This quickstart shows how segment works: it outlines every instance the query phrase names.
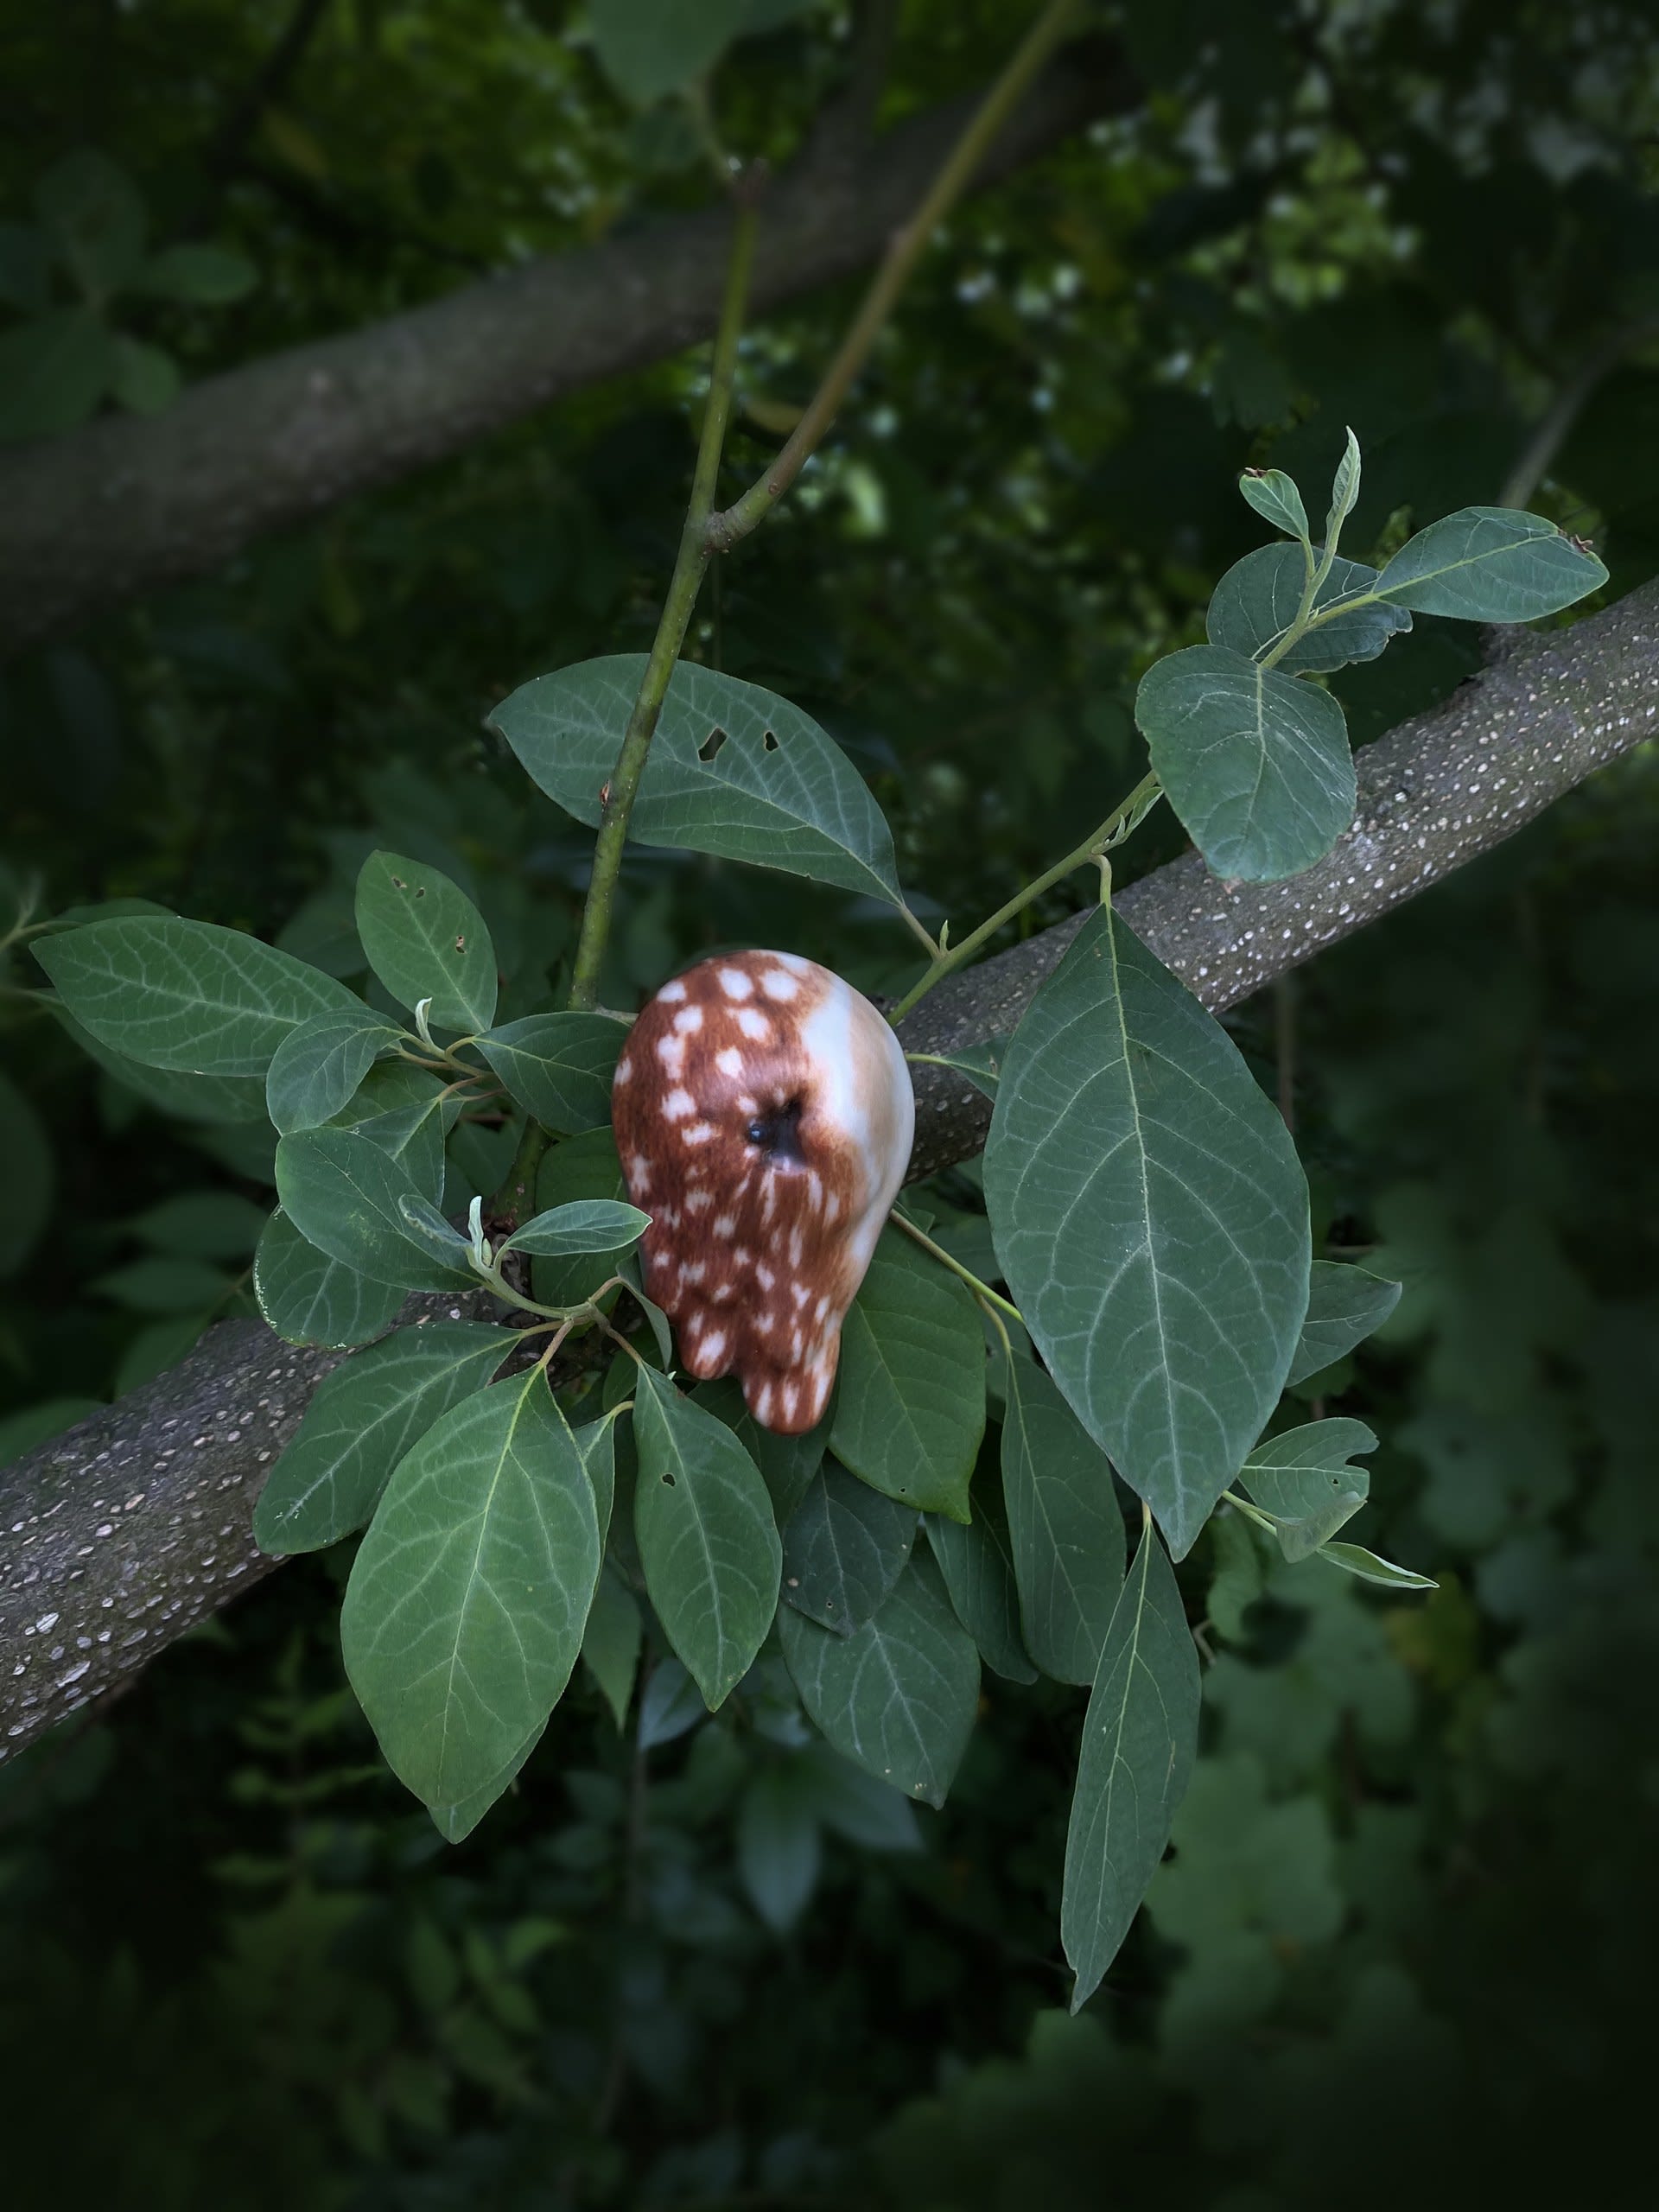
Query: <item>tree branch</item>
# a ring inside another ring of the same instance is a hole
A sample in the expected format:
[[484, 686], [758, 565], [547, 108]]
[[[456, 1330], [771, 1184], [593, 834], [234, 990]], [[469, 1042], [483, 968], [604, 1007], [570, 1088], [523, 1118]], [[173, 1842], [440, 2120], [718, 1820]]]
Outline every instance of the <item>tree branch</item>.
[[[155, 417], [109, 417], [0, 455], [0, 653], [84, 618], [109, 602], [215, 569], [252, 540], [440, 460], [573, 391], [708, 340], [715, 324], [729, 249], [730, 209], [719, 205], [477, 283], [364, 329], [295, 348], [204, 380]], [[854, 160], [810, 152], [770, 192], [757, 251], [752, 299], [760, 312], [865, 266], [911, 213], [979, 103], [973, 95], [899, 124]], [[1085, 40], [1067, 48], [1031, 91], [980, 167], [981, 182], [1005, 175], [1091, 120], [1135, 105], [1139, 91], [1115, 46]]]
[[[0, 1759], [89, 1700], [120, 1688], [165, 1645], [276, 1563], [254, 1549], [250, 1524], [260, 1484], [336, 1354], [295, 1351], [251, 1321], [214, 1328], [181, 1365], [0, 1471]], [[1569, 629], [1523, 635], [1505, 657], [1437, 708], [1402, 725], [1358, 754], [1360, 802], [1357, 822], [1326, 862], [1287, 883], [1226, 889], [1190, 854], [1130, 887], [1116, 900], [1122, 915], [1212, 1010], [1237, 1002], [1509, 836], [1594, 771], [1659, 733], [1659, 585], [1650, 585]], [[1079, 925], [1071, 920], [942, 983], [900, 1027], [901, 1040], [916, 1051], [946, 1052], [1010, 1031]], [[989, 1106], [978, 1091], [944, 1069], [917, 1068], [918, 1112], [913, 1178], [970, 1155], [982, 1144]]]

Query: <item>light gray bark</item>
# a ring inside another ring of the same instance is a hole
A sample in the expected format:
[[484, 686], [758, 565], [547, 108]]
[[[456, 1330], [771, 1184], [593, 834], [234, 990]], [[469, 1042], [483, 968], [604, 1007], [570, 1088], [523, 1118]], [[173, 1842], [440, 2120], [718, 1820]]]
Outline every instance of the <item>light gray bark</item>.
[[[277, 1562], [259, 1555], [251, 1539], [251, 1512], [264, 1476], [336, 1355], [293, 1350], [257, 1323], [221, 1324], [181, 1366], [0, 1471], [0, 1759], [89, 1700], [120, 1686], [168, 1643]], [[1480, 677], [1359, 753], [1360, 807], [1355, 824], [1324, 864], [1287, 884], [1226, 889], [1191, 855], [1154, 872], [1122, 893], [1118, 910], [1158, 955], [1213, 1009], [1231, 1005], [1502, 841], [1603, 766], [1659, 733], [1659, 586], [1651, 585], [1568, 630], [1520, 637]], [[1010, 1030], [1075, 933], [1075, 921], [1056, 926], [942, 984], [905, 1023], [901, 1034], [912, 1049], [944, 1052]], [[915, 1176], [969, 1156], [982, 1145], [989, 1110], [978, 1091], [939, 1070], [919, 1070]]]
[[[674, 353], [713, 334], [723, 283], [731, 214], [719, 206], [619, 233], [604, 243], [484, 280], [360, 330], [299, 346], [203, 380], [157, 416], [104, 418], [74, 431], [0, 453], [0, 655], [118, 601], [217, 567], [249, 542], [449, 455], [574, 390]], [[867, 265], [916, 207], [975, 104], [970, 98], [910, 119], [873, 143], [832, 112], [802, 161], [779, 178], [765, 200], [750, 296], [755, 315]], [[1067, 48], [1037, 84], [992, 150], [981, 181], [999, 177], [1100, 115], [1127, 110], [1139, 92], [1114, 47], [1088, 40]]]

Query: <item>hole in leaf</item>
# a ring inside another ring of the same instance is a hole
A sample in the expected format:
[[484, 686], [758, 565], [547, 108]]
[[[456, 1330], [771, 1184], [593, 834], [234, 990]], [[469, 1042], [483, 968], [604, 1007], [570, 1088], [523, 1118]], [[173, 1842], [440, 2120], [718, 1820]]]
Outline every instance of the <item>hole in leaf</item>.
[[727, 734], [722, 728], [716, 726], [710, 732], [698, 750], [698, 758], [705, 763], [712, 763], [727, 741]]
[[763, 741], [763, 749], [769, 753], [779, 750], [779, 741], [772, 730], [769, 728], [764, 732]]
[[664, 1472], [661, 1478], [665, 1486], [676, 1486], [677, 1478], [671, 1472]]

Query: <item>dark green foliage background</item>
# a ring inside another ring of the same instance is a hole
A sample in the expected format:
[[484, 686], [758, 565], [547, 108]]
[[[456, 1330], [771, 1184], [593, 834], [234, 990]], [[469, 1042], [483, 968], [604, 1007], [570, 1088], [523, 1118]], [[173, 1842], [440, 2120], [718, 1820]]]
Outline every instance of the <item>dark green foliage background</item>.
[[[1202, 1539], [1179, 1580], [1208, 1646], [1202, 1757], [1148, 1904], [1098, 1999], [1071, 2023], [1056, 1934], [1067, 1789], [1084, 1693], [984, 1679], [984, 1710], [945, 1812], [859, 1843], [828, 1823], [811, 1901], [780, 1936], [779, 1897], [810, 1881], [810, 1759], [763, 1696], [677, 1735], [664, 1662], [648, 1756], [621, 1739], [592, 1685], [574, 1690], [512, 1796], [454, 1852], [387, 1774], [341, 1676], [335, 1619], [348, 1548], [296, 1562], [156, 1667], [96, 1726], [49, 1737], [0, 1778], [0, 2169], [18, 2203], [434, 2212], [450, 2207], [1138, 2204], [1255, 2212], [1287, 2203], [1623, 2202], [1623, 2113], [1641, 2107], [1657, 1834], [1650, 1689], [1659, 1666], [1654, 861], [1659, 781], [1635, 756], [1497, 853], [1228, 1019], [1268, 1089], [1292, 1103], [1314, 1184], [1316, 1247], [1404, 1280], [1401, 1308], [1358, 1355], [1299, 1389], [1382, 1438], [1359, 1538], [1441, 1582], [1399, 1603], [1317, 1566], [1269, 1571], [1234, 1521]], [[1130, 5], [1126, 35], [1152, 99], [969, 206], [921, 275], [842, 426], [791, 505], [713, 581], [694, 654], [795, 699], [852, 752], [897, 830], [902, 879], [970, 921], [1044, 864], [1141, 772], [1128, 704], [1154, 652], [1200, 641], [1209, 592], [1262, 534], [1231, 480], [1269, 454], [1318, 496], [1352, 423], [1367, 466], [1344, 550], [1360, 560], [1499, 486], [1559, 382], [1659, 299], [1654, 109], [1640, 105], [1643, 8], [1261, 9]], [[443, 868], [480, 899], [506, 970], [540, 976], [569, 948], [588, 839], [529, 787], [482, 718], [530, 675], [648, 641], [690, 474], [698, 366], [687, 359], [596, 389], [435, 470], [23, 657], [0, 672], [1, 859], [47, 872], [48, 902], [140, 895], [349, 964], [350, 882], [376, 845]], [[288, 7], [162, 1], [0, 10], [7, 92], [0, 214], [25, 221], [35, 179], [77, 145], [119, 160], [146, 197], [154, 243], [207, 236], [245, 253], [260, 281], [236, 304], [135, 303], [128, 327], [198, 376], [706, 196], [669, 111], [631, 120], [558, 0], [340, 1], [221, 179], [201, 155], [282, 30]], [[269, 1135], [164, 1121], [97, 1072], [47, 1020], [0, 1001], [0, 1064], [48, 1136], [51, 1215], [0, 1287], [0, 1419], [48, 1398], [101, 1399], [174, 1359], [207, 1312], [247, 1308], [232, 1203], [196, 1278], [130, 1274], [169, 1240], [140, 1216], [188, 1192], [268, 1204]], [[794, 880], [651, 852], [633, 858], [604, 996], [621, 1005], [696, 952], [734, 941], [794, 945], [874, 989], [914, 971], [890, 918]], [[1659, 365], [1639, 345], [1594, 389], [1534, 506], [1598, 540], [1618, 594], [1659, 567]], [[838, 10], [826, 5], [740, 47], [715, 86], [727, 143], [785, 158], [844, 60]], [[894, 117], [984, 79], [1027, 11], [920, 0], [901, 10], [888, 105]], [[1362, 742], [1478, 665], [1467, 626], [1431, 622], [1334, 683]], [[755, 332], [741, 388], [772, 406], [804, 400], [852, 296], [821, 296]], [[41, 1188], [27, 1125], [0, 1158], [6, 1224]], [[771, 450], [753, 417], [734, 435], [729, 490]], [[1134, 844], [1137, 868], [1179, 849], [1166, 811]], [[972, 1169], [935, 1194], [975, 1211]]]

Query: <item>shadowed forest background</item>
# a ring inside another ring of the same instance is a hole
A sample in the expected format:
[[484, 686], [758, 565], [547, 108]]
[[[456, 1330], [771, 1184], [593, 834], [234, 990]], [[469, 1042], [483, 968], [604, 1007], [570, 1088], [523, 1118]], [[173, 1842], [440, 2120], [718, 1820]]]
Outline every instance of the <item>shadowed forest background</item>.
[[[928, 2212], [1144, 2204], [1210, 2212], [1342, 2202], [1639, 2203], [1659, 1834], [1659, 1472], [1655, 1447], [1659, 780], [1649, 747], [1618, 762], [1509, 843], [1226, 1017], [1309, 1164], [1317, 1249], [1404, 1281], [1393, 1319], [1307, 1391], [1379, 1434], [1364, 1540], [1440, 1583], [1426, 1600], [1274, 1570], [1212, 1529], [1180, 1573], [1205, 1658], [1203, 1755], [1147, 1905], [1100, 1995], [1073, 2021], [1055, 1927], [1080, 1691], [986, 1680], [981, 1722], [945, 1811], [836, 1796], [788, 1713], [752, 1695], [713, 1717], [643, 1692], [626, 1732], [580, 1675], [515, 1791], [453, 1850], [385, 1770], [341, 1673], [336, 1616], [352, 1546], [295, 1561], [0, 1775], [0, 2165], [10, 2202], [194, 2212], [902, 2206]], [[1659, 40], [1646, 5], [1128, 0], [1058, 63], [1068, 113], [948, 223], [824, 448], [764, 536], [716, 563], [688, 650], [802, 704], [855, 756], [888, 817], [924, 916], [977, 918], [1044, 866], [1140, 775], [1135, 684], [1156, 654], [1198, 640], [1216, 579], [1262, 537], [1235, 480], [1269, 459], [1319, 503], [1351, 423], [1366, 469], [1344, 550], [1370, 560], [1447, 511], [1512, 498], [1597, 543], [1612, 602], [1659, 572]], [[12, 450], [168, 409], [213, 375], [717, 202], [720, 149], [779, 171], [816, 147], [854, 200], [887, 135], [987, 83], [1033, 13], [1013, 0], [721, 0], [733, 41], [694, 91], [625, 99], [579, 8], [555, 0], [4, 0], [0, 33], [0, 499]], [[0, 671], [0, 935], [38, 874], [44, 910], [130, 896], [242, 928], [353, 974], [352, 881], [378, 845], [442, 868], [479, 901], [507, 972], [555, 974], [571, 950], [590, 843], [519, 775], [482, 718], [532, 674], [648, 643], [678, 535], [698, 423], [708, 323], [642, 336], [625, 366], [451, 436], [446, 455], [240, 543], [222, 562], [128, 576], [117, 538], [72, 615], [32, 625]], [[28, 995], [42, 979], [19, 953], [0, 1000], [0, 1462], [175, 1362], [213, 1319], [251, 1310], [249, 1260], [271, 1195], [269, 1128], [172, 1116], [92, 1063]], [[914, 950], [870, 902], [707, 859], [633, 852], [602, 995], [630, 1007], [680, 963], [734, 943], [795, 948], [879, 993], [914, 974]], [[753, 478], [815, 388], [880, 237], [749, 323], [724, 495]], [[1437, 621], [1333, 679], [1358, 745], [1446, 696], [1483, 659], [1472, 626]], [[115, 262], [66, 245], [61, 208], [93, 194]], [[1166, 810], [1134, 847], [1137, 872], [1184, 849]], [[480, 1189], [505, 1173], [486, 1125], [462, 1126]], [[1072, 880], [1023, 919], [1037, 928], [1090, 894]], [[942, 1179], [954, 1205], [980, 1207], [972, 1165]]]

